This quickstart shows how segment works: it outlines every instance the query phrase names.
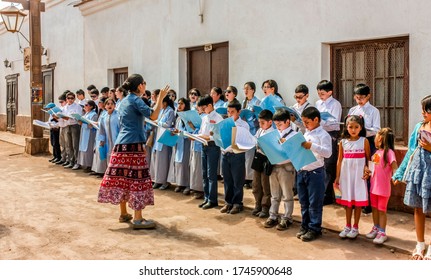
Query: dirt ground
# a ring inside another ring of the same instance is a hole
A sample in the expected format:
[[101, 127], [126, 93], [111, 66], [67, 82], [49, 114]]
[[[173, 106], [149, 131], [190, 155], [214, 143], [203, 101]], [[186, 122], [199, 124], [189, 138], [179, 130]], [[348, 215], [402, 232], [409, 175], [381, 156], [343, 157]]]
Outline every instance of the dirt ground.
[[[406, 260], [410, 256], [397, 252], [393, 253], [387, 248], [377, 247], [360, 239], [353, 241], [340, 241], [336, 233], [325, 231], [322, 238], [310, 243], [305, 243], [294, 237], [300, 226], [296, 223], [286, 231], [281, 232], [274, 229], [265, 229], [262, 225], [263, 220], [253, 217], [248, 209], [238, 215], [222, 214], [216, 209], [202, 210], [197, 207], [199, 200], [170, 191], [155, 190], [155, 205], [144, 210], [144, 217], [154, 219], [157, 223], [157, 228], [153, 230], [132, 230], [128, 224], [118, 223], [119, 210], [118, 206], [97, 203], [98, 186], [101, 179], [85, 174], [82, 170], [74, 171], [47, 162], [50, 156], [31, 157], [23, 154], [23, 147], [0, 141], [0, 260], [132, 260], [150, 259], [181, 260], [198, 259], [205, 260], [253, 259], [334, 260], [372, 260], [376, 259], [395, 260]], [[250, 190], [246, 190], [247, 198], [244, 203], [251, 208]], [[223, 193], [220, 184], [219, 195]]]

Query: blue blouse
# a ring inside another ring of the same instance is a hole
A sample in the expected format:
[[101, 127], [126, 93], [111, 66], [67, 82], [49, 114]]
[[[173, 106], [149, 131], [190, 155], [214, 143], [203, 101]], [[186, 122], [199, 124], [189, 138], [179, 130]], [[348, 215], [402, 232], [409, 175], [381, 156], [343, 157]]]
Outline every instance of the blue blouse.
[[150, 118], [151, 113], [151, 108], [147, 106], [143, 100], [135, 94], [131, 93], [124, 97], [122, 101], [118, 111], [120, 122], [120, 131], [115, 144], [121, 144], [144, 143], [145, 141], [144, 117]]

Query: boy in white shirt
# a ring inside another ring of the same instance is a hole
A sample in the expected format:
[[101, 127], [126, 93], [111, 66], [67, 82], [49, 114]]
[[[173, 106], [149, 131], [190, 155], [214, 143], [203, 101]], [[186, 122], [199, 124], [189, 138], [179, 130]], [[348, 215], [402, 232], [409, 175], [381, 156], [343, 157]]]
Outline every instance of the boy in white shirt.
[[[370, 145], [370, 152], [372, 156], [375, 153], [376, 149], [374, 142], [375, 136], [380, 129], [380, 113], [378, 109], [369, 103], [370, 97], [371, 99], [370, 88], [366, 85], [361, 83], [357, 85], [354, 89], [354, 99], [358, 105], [353, 107], [349, 110], [348, 115], [358, 115], [363, 117], [365, 125], [366, 131], [366, 137]], [[362, 212], [366, 214], [372, 213], [371, 207], [369, 202], [369, 206], [363, 207]], [[370, 183], [369, 179], [367, 181], [368, 193], [370, 189]]]
[[[293, 222], [292, 216], [294, 204], [293, 194], [293, 190], [295, 179], [295, 170], [290, 160], [286, 160], [286, 161], [273, 165], [272, 173], [269, 177], [271, 194], [271, 205], [269, 213], [270, 215], [264, 224], [265, 228], [270, 228], [277, 225], [277, 230], [286, 230]], [[290, 124], [290, 113], [284, 109], [279, 109], [274, 113], [273, 120], [281, 138], [280, 140], [281, 144], [298, 132], [293, 130]], [[278, 221], [280, 201], [283, 201], [284, 207], [284, 213], [281, 217], [280, 221]]]
[[302, 114], [302, 120], [307, 130], [304, 136], [306, 141], [301, 144], [306, 149], [310, 149], [316, 157], [316, 161], [301, 168], [296, 177], [296, 185], [298, 192], [299, 201], [301, 205], [301, 216], [302, 214], [301, 228], [296, 236], [304, 242], [311, 241], [317, 238], [321, 233], [322, 228], [321, 225], [322, 221], [323, 205], [325, 190], [325, 181], [324, 183], [325, 174], [324, 159], [328, 158], [332, 155], [331, 136], [320, 125], [320, 112], [314, 107], [307, 107]]
[[334, 116], [335, 120], [331, 119], [325, 121], [321, 120], [320, 123], [323, 129], [327, 131], [331, 137], [332, 141], [332, 156], [328, 158], [325, 158], [325, 173], [326, 171], [325, 183], [326, 189], [324, 201], [324, 205], [332, 204], [335, 200], [333, 189], [333, 185], [336, 175], [336, 168], [338, 156], [338, 141], [340, 134], [340, 123], [342, 112], [342, 107], [340, 102], [333, 98], [333, 85], [331, 81], [323, 80], [317, 84], [317, 91], [320, 99], [316, 103], [316, 108], [321, 112], [327, 112]]
[[[255, 200], [255, 207], [252, 214], [261, 218], [269, 218], [269, 209], [271, 205], [271, 196], [270, 187], [269, 176], [265, 174], [264, 170], [264, 166], [263, 162], [267, 162], [267, 158], [262, 150], [257, 145], [254, 160], [259, 162], [254, 166], [252, 162], [252, 167], [254, 170], [253, 175], [252, 188], [252, 192], [254, 196]], [[260, 128], [256, 133], [255, 137], [258, 138], [274, 130], [272, 123], [272, 119], [273, 115], [271, 111], [266, 109], [259, 112], [258, 119]]]
[[[305, 109], [311, 105], [308, 101], [309, 94], [309, 90], [307, 86], [303, 84], [299, 84], [295, 89], [295, 92], [294, 97], [297, 102], [291, 107], [297, 112], [300, 117], [302, 113], [304, 109]], [[305, 132], [305, 128], [301, 122], [297, 121], [294, 122], [303, 133]]]
[[[222, 150], [222, 171], [224, 179], [225, 205], [221, 208], [220, 212], [223, 213], [237, 214], [243, 210], [243, 188], [245, 180], [245, 152], [239, 153], [235, 153], [230, 145], [227, 149]], [[235, 99], [227, 104], [227, 109], [228, 117], [233, 118], [236, 127], [242, 127], [247, 130], [237, 130], [237, 138], [240, 133], [248, 133], [251, 138], [249, 125], [243, 120], [239, 116], [241, 109], [241, 103]]]

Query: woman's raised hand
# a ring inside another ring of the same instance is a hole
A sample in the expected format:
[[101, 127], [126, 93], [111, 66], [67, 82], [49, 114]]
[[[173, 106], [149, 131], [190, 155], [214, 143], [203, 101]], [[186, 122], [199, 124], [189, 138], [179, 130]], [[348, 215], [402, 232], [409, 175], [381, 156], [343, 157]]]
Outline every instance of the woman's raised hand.
[[165, 87], [161, 89], [159, 95], [159, 99], [160, 97], [162, 101], [166, 96], [170, 88], [169, 84], [168, 86], [167, 84]]

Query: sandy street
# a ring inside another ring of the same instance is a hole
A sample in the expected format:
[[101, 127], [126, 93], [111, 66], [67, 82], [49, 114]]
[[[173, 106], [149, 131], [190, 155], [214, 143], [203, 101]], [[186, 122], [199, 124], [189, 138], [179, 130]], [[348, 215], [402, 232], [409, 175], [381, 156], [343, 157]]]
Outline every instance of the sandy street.
[[[22, 147], [0, 141], [0, 260], [79, 260], [160, 259], [177, 260], [198, 259], [207, 260], [230, 259], [397, 259], [407, 260], [408, 256], [397, 252], [391, 253], [389, 249], [373, 246], [359, 239], [355, 241], [341, 241], [334, 232], [325, 232], [322, 238], [310, 243], [303, 243], [294, 236], [300, 227], [297, 222], [289, 230], [282, 232], [272, 229], [264, 229], [261, 220], [252, 216], [249, 209], [237, 215], [222, 214], [216, 209], [202, 210], [197, 207], [199, 201], [190, 196], [174, 193], [172, 189], [167, 191], [155, 190], [156, 206], [145, 209], [144, 216], [155, 220], [158, 227], [154, 230], [132, 230], [128, 224], [118, 223], [119, 210], [117, 206], [97, 203], [98, 184], [102, 180], [86, 174], [81, 170], [73, 171], [48, 162], [49, 156], [33, 157], [23, 154]], [[246, 206], [252, 207], [251, 190], [245, 190], [247, 197], [245, 201]], [[218, 194], [222, 194], [221, 184]]]

